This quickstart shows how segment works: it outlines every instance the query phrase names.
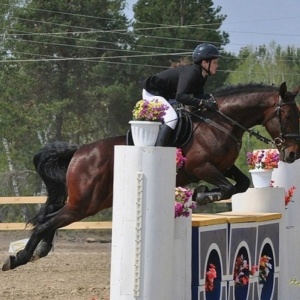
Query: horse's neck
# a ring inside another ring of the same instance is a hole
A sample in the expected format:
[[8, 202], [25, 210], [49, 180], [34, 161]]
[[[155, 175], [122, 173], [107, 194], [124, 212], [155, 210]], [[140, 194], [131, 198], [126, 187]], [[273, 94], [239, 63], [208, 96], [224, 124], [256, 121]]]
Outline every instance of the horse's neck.
[[225, 98], [221, 99], [221, 102], [219, 107], [221, 112], [234, 120], [246, 128], [250, 128], [257, 125], [262, 125], [266, 111], [271, 107], [273, 107], [273, 102], [268, 98], [261, 95], [247, 94], [242, 95], [232, 98]]

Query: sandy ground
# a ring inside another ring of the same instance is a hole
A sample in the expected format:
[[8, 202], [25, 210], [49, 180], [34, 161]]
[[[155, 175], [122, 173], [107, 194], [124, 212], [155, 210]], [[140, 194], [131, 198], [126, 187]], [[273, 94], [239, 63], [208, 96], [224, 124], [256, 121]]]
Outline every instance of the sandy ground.
[[[109, 300], [110, 259], [111, 245], [111, 231], [107, 230], [87, 231], [60, 230], [55, 238], [55, 245], [53, 250], [48, 256], [37, 261], [17, 268], [14, 270], [5, 272], [0, 270], [0, 300], [41, 300], [45, 299], [58, 300]], [[1, 268], [3, 261], [9, 256], [8, 251], [10, 242], [22, 239], [28, 237], [29, 231], [0, 231], [0, 252]]]

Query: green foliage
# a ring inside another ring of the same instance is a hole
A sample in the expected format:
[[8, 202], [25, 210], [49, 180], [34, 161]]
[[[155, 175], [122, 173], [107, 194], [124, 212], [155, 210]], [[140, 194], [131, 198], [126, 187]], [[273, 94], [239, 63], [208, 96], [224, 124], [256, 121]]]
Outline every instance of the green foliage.
[[173, 0], [164, 2], [157, 0], [145, 1], [147, 0], [139, 0], [134, 6], [135, 20], [133, 24], [133, 32], [136, 38], [136, 41], [134, 46], [136, 51], [142, 51], [148, 56], [143, 56], [138, 61], [142, 64], [147, 66], [147, 74], [155, 73], [170, 66], [170, 62], [178, 61], [184, 57], [189, 58], [194, 48], [199, 44], [205, 42], [210, 42], [215, 44], [219, 47], [228, 42], [228, 34], [220, 32], [219, 28], [226, 17], [220, 14], [220, 7], [214, 9], [212, 0], [207, 0], [195, 1], [191, 0], [185, 1], [177, 1]]
[[282, 82], [287, 81], [287, 87], [291, 89], [299, 85], [298, 78], [300, 59], [300, 50], [292, 47], [285, 49], [273, 43], [268, 47], [264, 45], [254, 49], [249, 47], [241, 50], [238, 56], [239, 63], [236, 69], [228, 76], [227, 82], [230, 84], [249, 83], [250, 82], [261, 83], [279, 86]]

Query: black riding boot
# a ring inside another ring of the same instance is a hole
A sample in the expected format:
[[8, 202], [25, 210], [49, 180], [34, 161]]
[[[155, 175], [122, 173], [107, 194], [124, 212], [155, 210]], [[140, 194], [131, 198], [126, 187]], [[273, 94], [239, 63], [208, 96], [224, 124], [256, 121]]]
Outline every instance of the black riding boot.
[[160, 127], [160, 128], [157, 140], [155, 146], [168, 146], [171, 138], [172, 132], [173, 134], [173, 129], [172, 129], [168, 126], [166, 124], [162, 124]]

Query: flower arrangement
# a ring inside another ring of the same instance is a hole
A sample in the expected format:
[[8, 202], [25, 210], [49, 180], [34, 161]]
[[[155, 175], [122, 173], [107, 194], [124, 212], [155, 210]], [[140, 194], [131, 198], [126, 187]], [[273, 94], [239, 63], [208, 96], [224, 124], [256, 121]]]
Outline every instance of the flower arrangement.
[[245, 259], [243, 254], [241, 254], [237, 256], [234, 267], [234, 273], [233, 278], [235, 282], [235, 285], [247, 285], [249, 282], [249, 277], [250, 275], [254, 275], [257, 270], [257, 266], [252, 266], [250, 269], [247, 260]]
[[177, 171], [182, 167], [186, 160], [187, 159], [183, 156], [182, 151], [180, 148], [177, 148], [176, 155], [176, 169]]
[[[287, 206], [291, 201], [292, 203], [292, 200], [294, 193], [296, 189], [296, 187], [295, 186], [291, 186], [285, 193], [285, 206]], [[270, 187], [274, 187], [274, 182], [275, 181], [271, 180], [270, 185]]]
[[259, 275], [259, 283], [265, 283], [272, 267], [271, 262], [270, 264], [271, 257], [267, 256], [268, 255], [264, 255], [260, 258]]
[[214, 287], [214, 279], [218, 278], [217, 277], [217, 274], [215, 265], [210, 263], [208, 267], [208, 271], [206, 273], [205, 290], [206, 291], [213, 291]]
[[152, 101], [144, 100], [139, 100], [136, 104], [132, 112], [133, 116], [133, 120], [146, 121], [152, 121], [163, 122], [163, 118], [166, 113], [166, 111], [169, 107], [161, 102], [157, 100]]
[[264, 149], [262, 150], [255, 150], [252, 152], [247, 152], [247, 163], [250, 169], [271, 169], [278, 168], [279, 157], [279, 153], [277, 149]]
[[181, 187], [176, 187], [175, 190], [175, 218], [178, 217], [182, 216], [187, 217], [190, 215], [192, 208], [193, 210], [196, 206], [195, 202], [190, 200], [191, 197], [193, 193], [192, 190], [183, 188]]

